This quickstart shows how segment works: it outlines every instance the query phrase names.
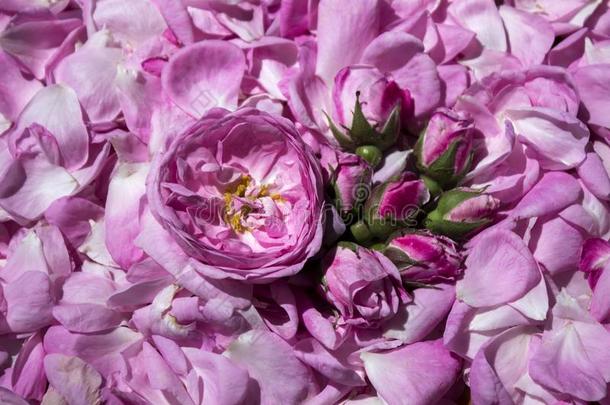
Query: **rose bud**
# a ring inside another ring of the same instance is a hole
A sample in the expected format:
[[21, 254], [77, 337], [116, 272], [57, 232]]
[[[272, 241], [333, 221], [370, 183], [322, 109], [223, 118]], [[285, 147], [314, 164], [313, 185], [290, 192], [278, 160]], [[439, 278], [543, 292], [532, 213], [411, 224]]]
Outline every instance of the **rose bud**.
[[332, 182], [335, 193], [336, 206], [340, 213], [344, 215], [359, 207], [367, 198], [371, 187], [372, 169], [369, 164], [357, 155], [346, 153], [341, 153], [339, 157], [337, 167], [334, 173], [334, 181]]
[[[293, 124], [284, 118], [249, 108], [244, 108], [232, 113], [221, 109], [213, 110], [173, 140], [165, 152], [161, 152], [154, 158], [147, 181], [147, 194], [150, 210], [156, 220], [147, 226], [140, 235], [140, 246], [154, 259], [162, 263], [166, 257], [189, 257], [190, 278], [197, 279], [201, 273], [216, 279], [225, 278], [257, 283], [266, 283], [281, 277], [292, 275], [301, 270], [307, 260], [318, 252], [322, 242], [324, 198], [320, 165], [312, 151], [305, 145]], [[168, 261], [170, 273], [184, 277], [187, 269]]]
[[443, 108], [436, 111], [430, 119], [427, 127], [420, 137], [416, 146], [416, 153], [420, 170], [438, 183], [445, 189], [456, 185], [469, 169], [472, 158], [472, 141], [474, 125], [472, 120], [463, 115], [452, 110]]
[[462, 272], [462, 257], [458, 252], [456, 244], [450, 239], [443, 236], [437, 236], [428, 231], [407, 232], [392, 238], [383, 252], [397, 267], [405, 280], [429, 283], [449, 281], [455, 280]]
[[379, 238], [385, 238], [393, 231], [401, 227], [414, 225], [413, 222], [417, 215], [420, 211], [420, 207], [427, 203], [430, 199], [430, 194], [423, 180], [417, 178], [415, 174], [409, 172], [405, 172], [399, 177], [382, 184], [374, 188], [370, 197], [365, 204], [365, 209], [364, 216], [367, 224], [372, 234]]
[[350, 66], [342, 69], [336, 74], [333, 92], [333, 108], [332, 115], [333, 119], [330, 123], [331, 131], [341, 146], [349, 150], [355, 150], [358, 146], [367, 145], [375, 146], [382, 150], [386, 149], [394, 144], [400, 132], [401, 127], [413, 114], [414, 105], [410, 93], [407, 89], [401, 89], [397, 84], [375, 68], [363, 66]]
[[393, 263], [381, 253], [367, 249], [351, 243], [343, 243], [327, 256], [325, 274], [327, 299], [337, 308], [347, 324], [363, 327], [376, 326], [382, 321], [392, 318], [396, 313], [401, 302], [405, 302], [408, 298], [401, 284], [399, 272]]
[[445, 235], [453, 239], [459, 239], [479, 229], [488, 224], [492, 221], [494, 215], [500, 204], [499, 200], [490, 195], [477, 190], [462, 188], [458, 188], [443, 193], [439, 199], [436, 209], [429, 213], [425, 222], [425, 226], [434, 233]]

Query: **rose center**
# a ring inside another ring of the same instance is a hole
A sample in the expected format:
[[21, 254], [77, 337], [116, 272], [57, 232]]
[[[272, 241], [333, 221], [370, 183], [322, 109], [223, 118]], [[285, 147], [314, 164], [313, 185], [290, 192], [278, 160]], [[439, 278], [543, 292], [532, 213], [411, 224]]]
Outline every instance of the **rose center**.
[[249, 175], [242, 175], [237, 183], [224, 192], [224, 197], [223, 220], [231, 229], [237, 233], [243, 233], [264, 225], [265, 221], [274, 215], [274, 211], [278, 211], [276, 205], [284, 200], [278, 192], [274, 192], [275, 185], [271, 184], [259, 184]]

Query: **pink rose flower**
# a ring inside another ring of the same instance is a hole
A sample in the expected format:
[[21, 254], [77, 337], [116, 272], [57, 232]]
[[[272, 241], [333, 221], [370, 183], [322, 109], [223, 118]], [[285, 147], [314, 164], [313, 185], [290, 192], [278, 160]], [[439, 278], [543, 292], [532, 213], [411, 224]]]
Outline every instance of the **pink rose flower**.
[[[148, 179], [147, 193], [151, 212], [158, 222], [184, 252], [199, 262], [198, 269], [215, 278], [228, 278], [261, 282], [297, 273], [307, 259], [317, 253], [322, 239], [322, 200], [320, 168], [311, 151], [304, 145], [294, 127], [286, 120], [252, 109], [244, 109], [235, 113], [219, 110], [212, 111], [189, 129], [175, 138], [167, 150], [156, 157], [152, 165]], [[144, 246], [144, 250], [150, 254], [160, 246]]]

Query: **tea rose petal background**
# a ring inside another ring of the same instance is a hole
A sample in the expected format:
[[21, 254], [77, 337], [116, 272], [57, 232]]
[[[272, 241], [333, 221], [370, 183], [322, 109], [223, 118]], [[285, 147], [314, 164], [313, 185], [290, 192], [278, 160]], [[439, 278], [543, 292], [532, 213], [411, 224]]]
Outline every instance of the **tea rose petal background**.
[[610, 3], [600, 0], [247, 0], [243, 1], [79, 0], [0, 0], [0, 404], [172, 404], [199, 405], [275, 404], [508, 405], [610, 403]]

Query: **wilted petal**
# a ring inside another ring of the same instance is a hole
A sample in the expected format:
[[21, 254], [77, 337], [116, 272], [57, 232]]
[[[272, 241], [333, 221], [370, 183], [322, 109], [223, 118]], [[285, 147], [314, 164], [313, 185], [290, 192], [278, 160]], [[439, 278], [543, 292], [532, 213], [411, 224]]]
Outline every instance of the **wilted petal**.
[[77, 357], [71, 357], [58, 354], [51, 354], [45, 357], [44, 364], [44, 368], [48, 379], [53, 388], [58, 391], [69, 404], [80, 405], [88, 405], [96, 403], [100, 401], [100, 390], [102, 383], [102, 378], [98, 372], [89, 365]]

